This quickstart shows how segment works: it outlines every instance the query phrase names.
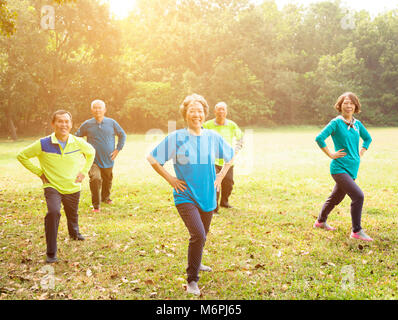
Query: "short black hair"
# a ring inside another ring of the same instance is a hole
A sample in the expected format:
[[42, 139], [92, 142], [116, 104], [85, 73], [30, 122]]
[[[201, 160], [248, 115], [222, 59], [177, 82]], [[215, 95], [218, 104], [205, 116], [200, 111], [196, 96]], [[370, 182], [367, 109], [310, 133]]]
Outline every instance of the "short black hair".
[[71, 113], [65, 110], [58, 110], [54, 112], [52, 116], [52, 123], [54, 123], [56, 119], [57, 115], [68, 114], [70, 116], [70, 120], [72, 121], [72, 117]]

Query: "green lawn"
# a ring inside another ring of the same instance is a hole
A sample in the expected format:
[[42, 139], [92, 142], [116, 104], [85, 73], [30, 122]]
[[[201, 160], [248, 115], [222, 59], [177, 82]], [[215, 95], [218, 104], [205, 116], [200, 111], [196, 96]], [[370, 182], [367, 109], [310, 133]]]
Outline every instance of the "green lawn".
[[[398, 290], [397, 206], [398, 202], [398, 128], [369, 128], [374, 141], [362, 161], [357, 182], [365, 194], [362, 224], [367, 233], [376, 240], [371, 244], [361, 243], [349, 239], [351, 223], [349, 197], [331, 213], [329, 222], [338, 229], [332, 233], [313, 229], [312, 225], [334, 184], [329, 172], [329, 160], [313, 141], [320, 128], [308, 127], [246, 131], [247, 143], [235, 168], [235, 186], [231, 199], [234, 209], [228, 210], [222, 209], [214, 216], [205, 249], [203, 263], [213, 267], [213, 272], [201, 274], [199, 285], [203, 295], [199, 298], [188, 296], [184, 290], [188, 240], [189, 235], [173, 204], [171, 189], [165, 181], [155, 173], [145, 159], [145, 155], [161, 137], [147, 138], [143, 135], [129, 135], [124, 149], [120, 154], [114, 170], [113, 205], [103, 207], [100, 214], [92, 214], [88, 179], [84, 180], [79, 215], [81, 232], [88, 237], [84, 242], [69, 241], [64, 212], [61, 219], [58, 241], [58, 255], [60, 262], [54, 265], [55, 287], [46, 291], [41, 285], [45, 256], [44, 219], [46, 208], [40, 180], [20, 165], [15, 158], [17, 151], [32, 142], [33, 138], [18, 142], [0, 141], [0, 299], [396, 299]], [[347, 284], [344, 280], [350, 278], [354, 281]], [[327, 145], [333, 147], [330, 138]]]

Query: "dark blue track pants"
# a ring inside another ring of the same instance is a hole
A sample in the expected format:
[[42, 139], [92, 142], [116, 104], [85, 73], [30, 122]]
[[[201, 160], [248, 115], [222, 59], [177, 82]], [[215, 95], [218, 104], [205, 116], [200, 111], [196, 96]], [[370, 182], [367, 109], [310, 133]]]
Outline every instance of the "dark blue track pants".
[[74, 237], [79, 234], [78, 217], [78, 207], [80, 196], [80, 192], [69, 194], [62, 194], [53, 188], [49, 187], [44, 189], [48, 212], [45, 217], [45, 229], [47, 248], [47, 256], [52, 257], [56, 256], [57, 250], [57, 236], [60, 218], [61, 202], [63, 205], [67, 220], [69, 236]]
[[199, 281], [199, 269], [201, 264], [203, 249], [206, 241], [206, 237], [209, 230], [213, 214], [213, 212], [204, 212], [192, 203], [176, 204], [177, 209], [189, 232], [190, 236], [188, 251], [188, 257], [187, 278], [188, 283], [192, 281]]

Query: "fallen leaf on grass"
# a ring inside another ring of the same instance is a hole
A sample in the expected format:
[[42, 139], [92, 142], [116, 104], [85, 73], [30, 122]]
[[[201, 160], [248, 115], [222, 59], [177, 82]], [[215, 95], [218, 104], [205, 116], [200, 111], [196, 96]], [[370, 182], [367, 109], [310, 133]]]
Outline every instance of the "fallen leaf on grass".
[[24, 258], [21, 260], [21, 264], [27, 264], [33, 261], [31, 260], [33, 259], [28, 258]]
[[106, 290], [106, 289], [97, 285], [97, 286], [94, 287], [95, 289], [100, 291], [101, 292], [107, 291]]
[[41, 295], [36, 299], [41, 300], [46, 300], [48, 297], [48, 293], [45, 293]]
[[144, 284], [150, 285], [154, 285], [154, 282], [150, 279], [143, 281], [146, 283]]
[[326, 265], [335, 267], [336, 265], [334, 263], [328, 262], [324, 262], [323, 261], [322, 266], [326, 266]]

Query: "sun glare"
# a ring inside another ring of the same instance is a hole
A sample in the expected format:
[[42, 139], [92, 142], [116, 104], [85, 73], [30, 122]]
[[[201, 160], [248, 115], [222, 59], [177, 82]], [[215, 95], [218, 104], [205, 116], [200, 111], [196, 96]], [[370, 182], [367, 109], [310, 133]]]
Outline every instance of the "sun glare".
[[116, 16], [116, 18], [122, 19], [127, 17], [128, 16], [130, 11], [134, 8], [136, 1], [134, 0], [105, 0], [109, 3], [111, 12]]

